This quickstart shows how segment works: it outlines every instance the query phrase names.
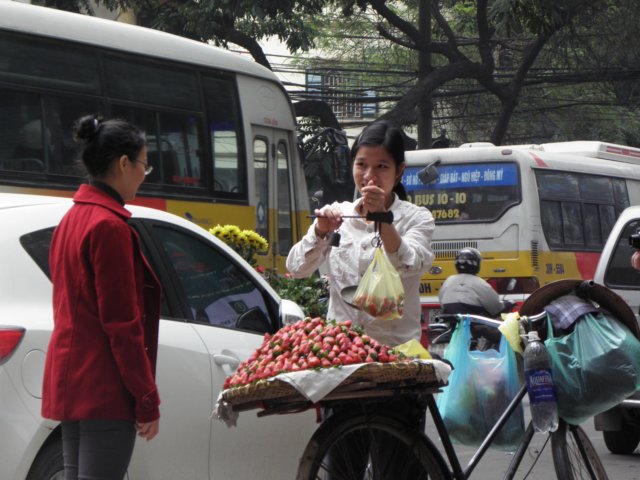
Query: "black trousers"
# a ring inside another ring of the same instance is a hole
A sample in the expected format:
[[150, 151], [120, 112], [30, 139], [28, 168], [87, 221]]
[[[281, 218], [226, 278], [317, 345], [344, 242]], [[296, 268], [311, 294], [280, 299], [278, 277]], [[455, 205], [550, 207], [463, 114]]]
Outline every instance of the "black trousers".
[[133, 450], [136, 434], [133, 421], [117, 420], [93, 419], [80, 421], [62, 422], [63, 455], [65, 472], [65, 480], [123, 480], [127, 471]]

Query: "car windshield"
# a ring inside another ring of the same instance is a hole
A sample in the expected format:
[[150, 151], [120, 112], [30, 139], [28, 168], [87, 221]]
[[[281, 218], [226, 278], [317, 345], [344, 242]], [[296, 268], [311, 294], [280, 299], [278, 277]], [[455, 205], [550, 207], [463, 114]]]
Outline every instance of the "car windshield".
[[630, 259], [635, 249], [629, 244], [629, 238], [631, 234], [636, 234], [640, 226], [640, 220], [634, 219], [626, 224], [619, 237], [615, 246], [608, 265], [607, 264], [604, 280], [605, 285], [610, 288], [637, 289], [640, 282], [640, 272], [636, 271], [631, 265]]
[[520, 181], [517, 164], [510, 162], [448, 164], [437, 166], [439, 175], [436, 181], [425, 185], [418, 179], [418, 173], [423, 167], [409, 167], [405, 169], [402, 182], [407, 192], [409, 201], [419, 206], [426, 206], [432, 213], [437, 224], [445, 223], [490, 222], [496, 220], [510, 207], [519, 203], [521, 199]]

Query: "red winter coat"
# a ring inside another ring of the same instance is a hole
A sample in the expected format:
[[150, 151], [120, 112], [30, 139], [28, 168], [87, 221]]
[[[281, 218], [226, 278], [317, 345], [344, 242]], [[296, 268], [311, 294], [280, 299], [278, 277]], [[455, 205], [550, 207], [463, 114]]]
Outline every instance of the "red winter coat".
[[159, 397], [154, 377], [157, 352], [161, 287], [143, 255], [137, 233], [127, 223], [130, 213], [113, 198], [97, 187], [83, 184], [74, 196], [74, 204], [54, 232], [49, 257], [53, 290], [54, 327], [47, 354], [43, 385], [42, 416], [53, 420], [120, 419], [150, 422], [159, 418]]

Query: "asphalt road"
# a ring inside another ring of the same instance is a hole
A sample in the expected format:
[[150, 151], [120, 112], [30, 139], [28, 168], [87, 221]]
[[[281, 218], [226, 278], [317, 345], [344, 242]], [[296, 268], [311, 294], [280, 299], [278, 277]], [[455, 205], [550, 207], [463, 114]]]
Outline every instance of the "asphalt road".
[[[604, 465], [610, 480], [640, 480], [640, 450], [636, 449], [633, 455], [614, 455], [609, 452], [604, 443], [601, 432], [595, 432], [592, 419], [581, 426], [590, 438]], [[544, 442], [548, 435], [535, 434], [523, 462], [530, 466], [542, 448], [542, 452], [527, 480], [551, 480], [556, 478], [551, 453], [551, 446], [550, 442], [544, 447]], [[489, 449], [471, 475], [469, 480], [495, 480], [502, 479], [513, 454]], [[475, 448], [458, 445], [454, 445], [463, 470], [475, 452]], [[441, 442], [429, 417], [427, 427], [427, 434], [444, 455]], [[516, 479], [524, 479], [526, 470], [521, 466]], [[528, 404], [525, 404], [525, 421], [528, 421]]]

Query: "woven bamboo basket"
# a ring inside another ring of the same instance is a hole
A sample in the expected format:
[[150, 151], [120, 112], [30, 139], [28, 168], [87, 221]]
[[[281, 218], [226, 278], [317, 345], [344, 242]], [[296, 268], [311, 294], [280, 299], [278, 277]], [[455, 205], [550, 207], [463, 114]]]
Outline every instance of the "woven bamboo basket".
[[[341, 388], [349, 387], [353, 392], [355, 384], [362, 383], [362, 390], [387, 386], [397, 387], [419, 385], [438, 385], [438, 380], [433, 365], [426, 363], [409, 362], [411, 363], [393, 362], [395, 363], [377, 363], [365, 364], [346, 379], [332, 392], [339, 392]], [[222, 392], [223, 399], [232, 405], [237, 405], [251, 402], [271, 400], [286, 397], [303, 397], [292, 385], [277, 379], [269, 381], [261, 381], [254, 384], [228, 389]]]

